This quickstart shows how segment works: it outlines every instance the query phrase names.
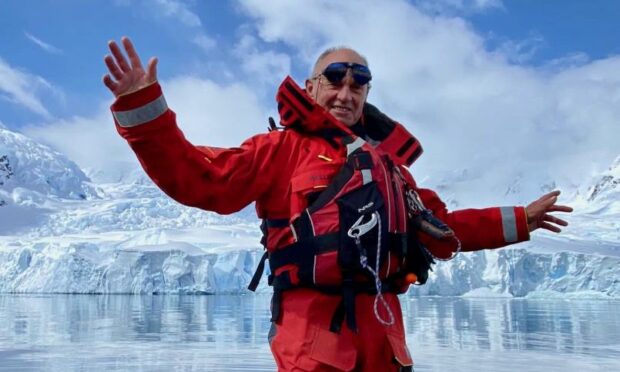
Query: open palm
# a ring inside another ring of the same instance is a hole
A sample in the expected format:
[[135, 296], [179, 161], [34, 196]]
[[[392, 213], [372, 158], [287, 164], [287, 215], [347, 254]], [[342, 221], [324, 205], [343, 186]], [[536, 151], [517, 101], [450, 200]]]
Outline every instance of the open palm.
[[556, 217], [549, 214], [551, 212], [567, 212], [569, 213], [573, 211], [571, 207], [563, 205], [556, 205], [557, 199], [560, 194], [560, 190], [556, 190], [544, 195], [537, 200], [531, 203], [526, 208], [529, 232], [541, 228], [557, 233], [561, 232], [561, 229], [557, 226], [567, 226], [568, 222], [562, 219]]
[[110, 41], [108, 45], [112, 55], [105, 55], [104, 61], [109, 71], [103, 78], [103, 82], [114, 95], [116, 97], [136, 91], [153, 83], [157, 80], [156, 72], [157, 62], [157, 58], [154, 57], [149, 60], [146, 72], [130, 39], [124, 36], [121, 41], [127, 55], [129, 62], [115, 41]]

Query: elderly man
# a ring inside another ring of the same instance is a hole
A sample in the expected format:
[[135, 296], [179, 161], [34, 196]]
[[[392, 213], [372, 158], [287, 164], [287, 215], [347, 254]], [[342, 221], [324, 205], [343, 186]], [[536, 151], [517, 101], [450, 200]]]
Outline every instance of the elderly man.
[[122, 38], [128, 61], [115, 41], [108, 44], [112, 54], [104, 58], [110, 73], [102, 79], [116, 98], [112, 110], [117, 129], [135, 152], [148, 175], [168, 195], [183, 204], [221, 213], [234, 213], [254, 201], [262, 223], [266, 253], [250, 286], [255, 289], [267, 257], [271, 270], [268, 283], [273, 286], [272, 325], [269, 340], [279, 371], [387, 371], [410, 370], [413, 363], [406, 346], [401, 310], [397, 294], [402, 293], [413, 283], [424, 283], [433, 258], [448, 258], [457, 252], [499, 247], [529, 239], [529, 232], [541, 228], [556, 232], [568, 223], [549, 214], [555, 211], [571, 212], [571, 208], [555, 204], [559, 191], [547, 194], [526, 207], [504, 207], [448, 212], [434, 191], [418, 188], [407, 169], [422, 152], [420, 144], [405, 128], [366, 102], [372, 77], [367, 61], [357, 52], [348, 48], [330, 48], [318, 58], [312, 75], [301, 90], [291, 78], [285, 78], [276, 97], [283, 131], [272, 123], [272, 131], [247, 139], [240, 147], [227, 149], [195, 146], [187, 141], [177, 126], [175, 115], [167, 106], [156, 77], [156, 59], [151, 59], [145, 71], [130, 39]]

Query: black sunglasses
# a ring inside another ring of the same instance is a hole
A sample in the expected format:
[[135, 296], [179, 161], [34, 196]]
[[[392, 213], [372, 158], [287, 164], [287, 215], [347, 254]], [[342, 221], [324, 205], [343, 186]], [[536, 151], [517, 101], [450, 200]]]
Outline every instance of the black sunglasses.
[[372, 78], [371, 72], [367, 66], [361, 64], [348, 62], [336, 62], [328, 65], [321, 74], [321, 75], [325, 76], [330, 83], [335, 84], [341, 83], [345, 77], [348, 69], [351, 69], [353, 79], [357, 85], [363, 86], [368, 83]]

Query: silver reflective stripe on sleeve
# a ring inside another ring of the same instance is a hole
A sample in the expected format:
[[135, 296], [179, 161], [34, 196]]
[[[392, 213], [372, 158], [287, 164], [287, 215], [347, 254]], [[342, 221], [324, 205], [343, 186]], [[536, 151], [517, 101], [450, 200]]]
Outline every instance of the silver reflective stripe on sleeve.
[[504, 238], [507, 244], [508, 243], [518, 242], [518, 236], [516, 220], [516, 216], [513, 207], [500, 207], [502, 222]]
[[122, 111], [114, 111], [113, 114], [116, 120], [121, 127], [134, 127], [146, 123], [155, 119], [167, 111], [168, 107], [163, 95], [145, 105], [132, 110]]
[[371, 170], [369, 169], [363, 169], [361, 170], [363, 182], [364, 186], [372, 181], [372, 177]]
[[347, 156], [349, 155], [359, 148], [361, 148], [365, 142], [362, 138], [358, 137], [355, 141], [347, 145]]

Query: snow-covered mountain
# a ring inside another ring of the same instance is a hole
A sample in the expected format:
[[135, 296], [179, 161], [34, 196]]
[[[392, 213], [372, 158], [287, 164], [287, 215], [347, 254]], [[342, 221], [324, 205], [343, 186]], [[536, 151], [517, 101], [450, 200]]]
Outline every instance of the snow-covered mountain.
[[[3, 155], [1, 156], [0, 157], [0, 186], [4, 186], [4, 184], [8, 182], [12, 177], [14, 174], [13, 170], [8, 158], [8, 155]], [[4, 200], [0, 199], [0, 206], [4, 206], [6, 203]]]
[[[618, 156], [609, 168], [609, 169], [593, 179], [593, 183], [589, 186], [586, 195], [586, 201], [591, 202], [589, 206], [601, 206], [608, 207], [612, 206], [619, 207], [617, 202], [620, 198], [620, 156]], [[618, 212], [617, 208], [614, 212]]]
[[78, 166], [63, 155], [22, 135], [0, 127], [0, 234], [27, 229], [34, 223], [39, 223], [47, 219], [53, 208], [50, 204], [62, 200], [83, 200], [97, 196], [93, 187], [88, 183], [88, 179]]
[[[185, 207], [171, 200], [149, 182], [141, 172], [127, 164], [119, 166], [113, 173], [90, 170], [86, 174], [64, 156], [19, 134], [0, 128], [0, 275], [0, 292], [103, 293], [247, 293], [246, 286], [262, 253], [258, 224], [251, 207], [229, 217]], [[438, 263], [426, 286], [412, 288], [411, 295], [528, 296], [544, 295], [579, 296], [587, 295], [620, 297], [620, 157], [610, 169], [570, 192], [577, 212], [569, 218], [571, 225], [563, 234], [536, 233], [530, 242], [506, 249], [461, 254], [451, 261]], [[475, 190], [481, 172], [463, 171], [442, 177], [433, 187], [454, 206], [460, 207], [458, 189]], [[518, 177], [503, 190], [485, 190], [501, 194], [512, 193], [519, 197], [532, 190]], [[555, 187], [553, 180], [545, 180], [534, 191], [538, 193]], [[264, 280], [258, 290], [270, 291]]]
[[16, 189], [25, 189], [49, 196], [54, 196], [66, 199], [84, 199], [92, 193], [91, 188], [85, 183], [89, 180], [79, 167], [63, 155], [23, 135], [0, 128], [0, 184], [4, 192], [8, 193]]

